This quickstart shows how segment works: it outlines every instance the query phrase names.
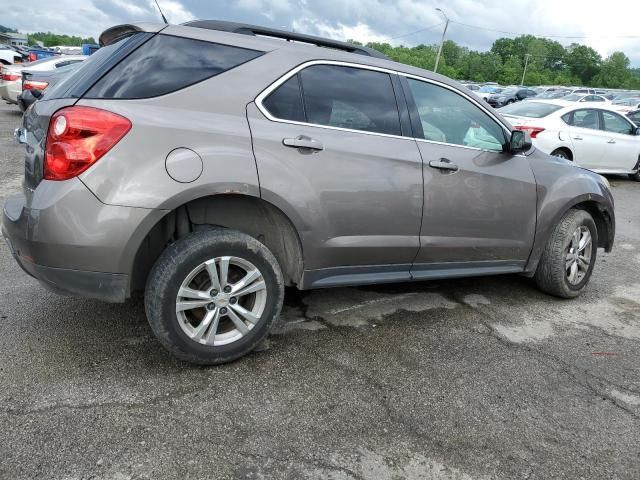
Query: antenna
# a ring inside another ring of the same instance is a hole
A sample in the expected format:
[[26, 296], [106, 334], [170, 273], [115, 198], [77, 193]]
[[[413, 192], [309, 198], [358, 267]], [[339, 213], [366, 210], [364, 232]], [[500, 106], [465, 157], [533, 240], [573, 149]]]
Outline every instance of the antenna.
[[157, 0], [155, 0], [156, 5], [164, 22], [164, 23], [168, 25], [170, 23], [167, 20], [160, 7]]

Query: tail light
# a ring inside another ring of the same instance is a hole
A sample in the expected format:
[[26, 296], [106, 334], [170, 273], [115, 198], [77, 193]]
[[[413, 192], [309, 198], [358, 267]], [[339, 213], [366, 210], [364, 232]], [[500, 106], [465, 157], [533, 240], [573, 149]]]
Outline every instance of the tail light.
[[0, 77], [2, 80], [7, 81], [15, 81], [20, 79], [21, 78], [21, 74], [15, 74], [7, 73], [3, 73]]
[[514, 129], [522, 131], [527, 132], [532, 139], [535, 139], [539, 133], [543, 132], [545, 129], [540, 127], [522, 126], [515, 126]]
[[47, 136], [44, 163], [44, 178], [48, 180], [65, 180], [75, 177], [87, 169], [96, 162], [120, 141], [131, 128], [131, 123], [127, 118], [111, 112], [97, 108], [81, 106], [71, 106], [57, 111], [50, 120]]
[[30, 52], [28, 55], [28, 62], [33, 62], [37, 60], [37, 54], [34, 52]]
[[47, 88], [48, 84], [48, 82], [36, 81], [30, 80], [26, 80], [23, 82], [22, 89], [23, 91], [28, 90], [34, 89], [43, 90]]

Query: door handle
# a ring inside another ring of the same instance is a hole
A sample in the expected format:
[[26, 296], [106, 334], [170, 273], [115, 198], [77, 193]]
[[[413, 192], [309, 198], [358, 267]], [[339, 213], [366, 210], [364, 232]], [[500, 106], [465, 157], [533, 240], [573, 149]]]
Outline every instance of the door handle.
[[322, 143], [309, 137], [302, 135], [295, 138], [284, 138], [282, 141], [283, 145], [294, 148], [311, 150], [320, 151], [324, 149]]
[[583, 140], [583, 138], [581, 137], [573, 137], [574, 140]]
[[614, 144], [617, 142], [613, 139], [609, 139], [607, 143], [610, 144]]
[[458, 166], [450, 161], [450, 160], [443, 158], [442, 158], [438, 161], [430, 161], [429, 164], [430, 167], [438, 169], [443, 170], [454, 172], [458, 170]]

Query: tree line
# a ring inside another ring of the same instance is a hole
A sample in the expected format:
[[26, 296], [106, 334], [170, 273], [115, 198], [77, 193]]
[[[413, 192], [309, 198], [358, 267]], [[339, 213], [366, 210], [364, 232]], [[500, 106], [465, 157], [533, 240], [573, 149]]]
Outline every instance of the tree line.
[[[599, 53], [592, 48], [578, 43], [573, 43], [566, 47], [556, 41], [529, 35], [524, 35], [514, 38], [501, 38], [495, 41], [489, 51], [481, 52], [464, 47], [451, 40], [445, 40], [437, 72], [455, 79], [482, 82], [494, 81], [504, 85], [521, 84], [526, 55], [528, 62], [524, 85], [580, 85], [607, 88], [640, 89], [640, 69], [631, 69], [628, 57], [622, 52], [615, 52], [603, 59]], [[394, 47], [387, 43], [370, 43], [366, 46], [376, 49], [396, 61], [430, 70], [434, 69], [438, 45], [420, 45], [413, 47], [400, 46]]]
[[[72, 36], [64, 34], [55, 34], [51, 32], [35, 32], [37, 33], [27, 34], [27, 39], [28, 45], [33, 46], [37, 45], [40, 41], [45, 47], [58, 46], [80, 46], [83, 44], [95, 44], [96, 42], [93, 37], [84, 38], [77, 36]], [[0, 33], [19, 33], [16, 29], [0, 25]]]

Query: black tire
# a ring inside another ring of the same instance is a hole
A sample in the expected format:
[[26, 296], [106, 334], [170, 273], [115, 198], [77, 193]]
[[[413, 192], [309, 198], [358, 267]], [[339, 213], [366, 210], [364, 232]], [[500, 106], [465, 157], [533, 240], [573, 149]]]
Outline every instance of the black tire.
[[[582, 210], [572, 209], [567, 212], [555, 227], [545, 247], [534, 277], [536, 283], [541, 290], [549, 294], [563, 298], [575, 298], [583, 292], [592, 274], [596, 259], [598, 241], [596, 224], [589, 213]], [[569, 281], [565, 261], [568, 254], [573, 233], [581, 226], [586, 227], [591, 235], [592, 246], [590, 262], [584, 278], [578, 284], [573, 284]]]
[[572, 159], [569, 155], [565, 149], [560, 148], [551, 152], [551, 156], [560, 157], [571, 161]]
[[[219, 228], [213, 228], [192, 233], [171, 244], [161, 255], [155, 264], [148, 278], [145, 293], [145, 309], [149, 323], [154, 333], [163, 346], [176, 357], [191, 363], [203, 365], [212, 365], [230, 362], [243, 356], [250, 352], [266, 337], [281, 311], [284, 295], [284, 285], [281, 270], [275, 257], [264, 245], [252, 237], [237, 231]], [[176, 303], [179, 289], [191, 272], [204, 262], [224, 256], [237, 257], [253, 264], [262, 275], [266, 286], [266, 298], [263, 312], [250, 330], [239, 339], [225, 345], [205, 345], [190, 338], [180, 325], [176, 311]]]

